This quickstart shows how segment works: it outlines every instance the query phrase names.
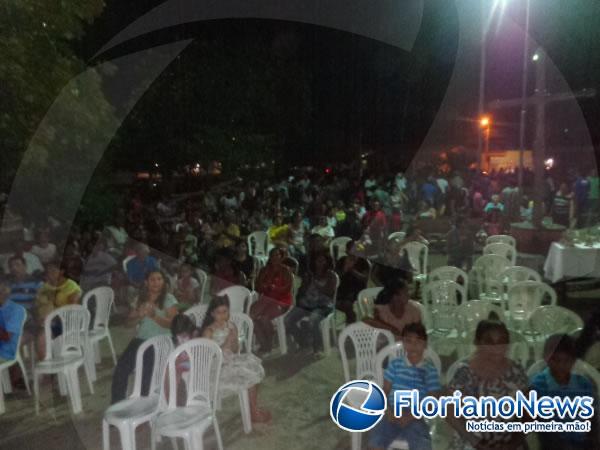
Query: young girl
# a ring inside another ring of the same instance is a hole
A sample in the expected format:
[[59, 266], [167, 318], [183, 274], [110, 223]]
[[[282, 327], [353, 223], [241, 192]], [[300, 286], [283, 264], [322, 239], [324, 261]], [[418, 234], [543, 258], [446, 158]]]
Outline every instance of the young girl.
[[[171, 331], [173, 342], [176, 347], [183, 344], [188, 341], [199, 336], [199, 331], [190, 317], [183, 314], [177, 314], [173, 319], [171, 326]], [[181, 353], [176, 360], [176, 371], [177, 401], [177, 406], [184, 406], [186, 397], [185, 384], [181, 383], [183, 373], [189, 371], [190, 367], [189, 357], [187, 353]], [[165, 377], [165, 389], [168, 393], [169, 386], [168, 373]]]
[[272, 415], [267, 411], [259, 409], [257, 405], [257, 386], [264, 377], [264, 370], [260, 360], [250, 353], [240, 354], [239, 349], [238, 331], [234, 323], [230, 322], [229, 307], [229, 299], [225, 296], [213, 298], [209, 306], [200, 333], [202, 337], [214, 340], [221, 348], [223, 352], [223, 363], [219, 388], [224, 396], [236, 393], [240, 387], [248, 388], [252, 421], [257, 423], [270, 421]]

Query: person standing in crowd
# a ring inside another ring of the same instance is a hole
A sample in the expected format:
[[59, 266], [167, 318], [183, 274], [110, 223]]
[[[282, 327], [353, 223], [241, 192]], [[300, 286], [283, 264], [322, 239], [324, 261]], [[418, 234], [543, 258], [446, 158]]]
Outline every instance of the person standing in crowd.
[[272, 322], [272, 320], [285, 312], [292, 304], [292, 289], [293, 277], [289, 268], [282, 263], [286, 254], [279, 248], [275, 248], [270, 251], [268, 263], [262, 268], [258, 275], [256, 282], [256, 290], [260, 296], [259, 300], [253, 304], [250, 310], [250, 315], [253, 320], [255, 328], [255, 334], [261, 353], [267, 353], [271, 351], [274, 332]]
[[8, 280], [2, 277], [0, 280], [0, 364], [4, 362], [14, 360], [18, 351], [17, 347], [22, 329], [22, 325], [26, 317], [26, 313], [25, 308], [13, 302], [10, 298], [11, 289]]
[[563, 182], [554, 197], [552, 204], [552, 210], [551, 210], [553, 222], [557, 224], [562, 225], [568, 228], [570, 227], [574, 209], [573, 198], [572, 194], [569, 192], [567, 184]]
[[458, 217], [453, 222], [452, 227], [446, 236], [447, 250], [448, 259], [446, 263], [450, 266], [454, 266], [466, 271], [470, 270], [472, 261], [474, 236], [468, 233], [468, 229], [462, 218]]
[[369, 263], [365, 259], [355, 255], [354, 251], [355, 241], [349, 241], [346, 246], [346, 255], [338, 260], [336, 266], [336, 271], [340, 280], [340, 284], [338, 288], [336, 303], [336, 308], [345, 314], [347, 324], [356, 322], [356, 315], [353, 308], [356, 301], [358, 293], [367, 287], [369, 271]]
[[[129, 375], [135, 370], [137, 351], [144, 341], [157, 336], [170, 334], [171, 321], [177, 315], [177, 301], [174, 296], [167, 292], [167, 282], [163, 273], [157, 270], [153, 270], [148, 272], [139, 295], [136, 301], [136, 307], [129, 315], [129, 321], [131, 325], [137, 325], [136, 334], [120, 357], [114, 370], [111, 390], [112, 398], [112, 405], [126, 398]], [[144, 356], [142, 374], [142, 395], [148, 395], [151, 381], [154, 356], [153, 352], [147, 352]]]
[[87, 291], [99, 286], [106, 286], [110, 285], [112, 271], [117, 267], [117, 261], [106, 249], [106, 244], [103, 239], [99, 239], [93, 248], [91, 253], [87, 259], [83, 268], [80, 283], [83, 290]]

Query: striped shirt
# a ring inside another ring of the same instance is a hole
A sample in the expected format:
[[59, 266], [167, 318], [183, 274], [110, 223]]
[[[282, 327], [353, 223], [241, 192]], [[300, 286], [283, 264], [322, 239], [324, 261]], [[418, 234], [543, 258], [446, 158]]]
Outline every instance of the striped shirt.
[[437, 369], [430, 359], [424, 359], [415, 365], [413, 365], [409, 362], [405, 355], [391, 361], [386, 369], [384, 373], [384, 379], [391, 383], [390, 400], [393, 400], [393, 393], [397, 390], [410, 390], [415, 389], [419, 391], [421, 398], [427, 395], [431, 392], [441, 390], [439, 375]]
[[43, 282], [29, 278], [21, 281], [13, 280], [10, 285], [10, 292], [9, 299], [17, 304], [29, 309], [33, 306], [37, 293]]

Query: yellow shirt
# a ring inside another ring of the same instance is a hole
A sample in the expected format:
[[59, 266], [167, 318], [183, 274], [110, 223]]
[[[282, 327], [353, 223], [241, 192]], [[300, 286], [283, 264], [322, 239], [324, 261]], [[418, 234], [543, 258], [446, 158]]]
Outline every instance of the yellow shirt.
[[277, 226], [274, 225], [269, 228], [268, 233], [269, 237], [272, 242], [277, 243], [286, 244], [289, 237], [289, 227], [286, 223], [285, 225]]
[[60, 286], [53, 286], [45, 282], [38, 292], [36, 300], [36, 306], [38, 310], [46, 313], [40, 315], [44, 316], [52, 310], [69, 304], [68, 299], [74, 294], [81, 294], [81, 289], [75, 281], [67, 278]]

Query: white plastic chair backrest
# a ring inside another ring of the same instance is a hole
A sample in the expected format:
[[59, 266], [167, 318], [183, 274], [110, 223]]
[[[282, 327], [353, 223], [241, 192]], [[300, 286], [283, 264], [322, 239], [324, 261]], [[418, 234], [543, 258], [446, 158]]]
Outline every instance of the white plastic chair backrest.
[[[445, 280], [453, 281], [462, 285], [468, 288], [469, 282], [469, 278], [467, 273], [461, 269], [453, 266], [443, 266], [435, 269], [431, 271], [428, 275], [428, 281], [432, 281]], [[462, 282], [459, 281], [462, 279]]]
[[373, 288], [369, 288], [362, 290], [358, 293], [357, 300], [358, 308], [362, 318], [367, 317], [373, 317], [374, 307], [374, 301], [377, 296], [383, 289], [383, 287], [377, 287]]
[[394, 232], [388, 235], [388, 240], [392, 240], [401, 241], [405, 239], [406, 235], [406, 233], [402, 231], [397, 231], [399, 232]]
[[341, 236], [343, 237], [337, 237], [332, 240], [330, 244], [330, 253], [332, 258], [334, 262], [338, 260], [342, 257], [347, 255], [346, 248], [347, 243], [353, 238]]
[[[384, 380], [384, 370], [391, 361], [400, 357], [404, 357], [405, 353], [402, 342], [395, 342], [385, 347], [378, 352], [376, 356], [375, 363], [376, 374], [375, 381], [381, 386], [383, 386]], [[441, 378], [442, 363], [437, 353], [430, 348], [426, 348], [424, 354], [424, 359], [429, 360], [433, 363]]]
[[457, 328], [458, 324], [456, 318], [458, 311], [459, 299], [464, 303], [466, 300], [466, 288], [453, 281], [445, 280], [439, 280], [426, 283], [422, 292], [422, 301], [428, 310], [433, 323], [432, 324], [434, 329], [440, 329], [449, 330]]
[[[377, 351], [377, 346], [382, 337], [386, 342], [386, 345], [394, 342], [394, 336], [390, 331], [377, 328], [371, 327], [363, 323], [354, 323], [344, 328], [340, 334], [338, 340], [338, 344], [341, 356], [345, 380], [348, 382], [352, 379], [367, 379], [374, 380], [376, 375], [375, 366], [375, 358]], [[347, 340], [350, 340], [354, 350], [356, 366], [356, 370], [353, 377], [351, 377], [348, 359], [345, 346]]]
[[174, 347], [170, 335], [161, 335], [145, 340], [138, 349], [136, 356], [135, 376], [134, 380], [133, 391], [130, 398], [137, 398], [141, 396], [143, 373], [144, 356], [146, 352], [152, 350], [154, 355], [151, 381], [149, 394], [159, 394], [163, 385], [163, 379], [168, 358]]
[[228, 297], [230, 306], [230, 313], [236, 312], [240, 312], [247, 313], [249, 309], [251, 301], [252, 292], [245, 287], [241, 286], [231, 286], [220, 291], [217, 295], [222, 296], [226, 295]]
[[197, 338], [186, 342], [176, 348], [169, 356], [167, 367], [169, 383], [168, 409], [172, 410], [177, 408], [177, 386], [176, 365], [177, 357], [187, 352], [189, 363], [189, 371], [186, 386], [186, 406], [197, 404], [209, 404], [213, 410], [217, 402], [218, 388], [223, 357], [222, 352], [218, 344], [211, 339]]
[[249, 234], [247, 238], [248, 251], [250, 256], [268, 256], [269, 246], [269, 237], [267, 232], [263, 231], [256, 231]]
[[246, 314], [242, 313], [230, 313], [230, 320], [236, 327], [238, 335], [238, 339], [239, 343], [238, 353], [242, 353], [242, 346], [243, 348], [243, 352], [247, 353], [251, 353], [252, 349], [254, 326], [253, 322], [250, 316]]
[[337, 273], [333, 272], [335, 279], [335, 289], [333, 297], [333, 305], [335, 306], [336, 303], [338, 290], [341, 282], [339, 275]]
[[483, 255], [496, 255], [503, 256], [511, 262], [511, 265], [515, 265], [516, 261], [517, 253], [515, 247], [505, 243], [499, 242], [495, 243], [487, 244], [483, 249]]
[[409, 260], [414, 270], [420, 275], [427, 275], [428, 255], [428, 246], [421, 242], [416, 241], [412, 241], [404, 245], [401, 250], [405, 249], [407, 252]]
[[199, 268], [196, 268], [195, 271], [199, 284], [199, 303], [203, 303], [204, 299], [205, 292], [207, 287], [208, 278], [208, 274], [203, 270]]
[[500, 277], [501, 273], [508, 268], [512, 266], [511, 262], [506, 258], [502, 256], [493, 254], [487, 254], [478, 258], [475, 262], [473, 268], [477, 279], [479, 294], [490, 294], [494, 293], [498, 294], [501, 292], [502, 288]]
[[95, 307], [94, 320], [92, 326], [92, 330], [107, 329], [109, 322], [111, 309], [114, 301], [114, 292], [112, 288], [103, 286], [92, 289], [85, 294], [82, 300], [83, 306], [89, 311], [90, 309], [89, 304], [91, 299], [95, 297]]
[[576, 313], [566, 308], [555, 305], [538, 306], [531, 315], [530, 320], [530, 324], [531, 330], [543, 336], [549, 336], [553, 334], [571, 334], [584, 326], [582, 318]]
[[511, 320], [528, 320], [536, 308], [542, 305], [547, 297], [550, 305], [556, 305], [556, 293], [552, 288], [544, 283], [533, 281], [523, 281], [509, 287], [508, 292], [508, 308]]
[[[80, 305], [67, 305], [54, 310], [46, 317], [45, 321], [46, 355], [45, 359], [47, 360], [60, 356], [74, 353], [80, 355], [82, 355], [86, 347], [90, 320], [90, 314], [88, 310]], [[54, 319], [59, 319], [62, 327], [62, 334], [53, 340], [51, 326]]]
[[[600, 372], [588, 363], [582, 360], [577, 359], [573, 367], [572, 372], [576, 374], [581, 375], [586, 377], [595, 384], [596, 390], [600, 390]], [[546, 360], [539, 360], [532, 365], [527, 371], [527, 375], [530, 380], [533, 376], [542, 371], [547, 367]]]
[[198, 327], [202, 326], [206, 313], [208, 309], [208, 304], [200, 304], [192, 307], [186, 310], [184, 314], [192, 318], [196, 325]]
[[123, 272], [126, 274], [127, 274], [127, 266], [130, 261], [136, 257], [135, 255], [130, 255], [125, 258], [122, 263]]
[[419, 302], [415, 301], [414, 303], [420, 311], [421, 317], [422, 322], [426, 329], [427, 330], [431, 330], [433, 325], [432, 326], [432, 321], [430, 313], [428, 308], [423, 304]]
[[486, 238], [486, 245], [496, 243], [503, 243], [508, 244], [515, 248], [516, 248], [516, 242], [515, 238], [509, 235], [493, 235]]
[[294, 267], [292, 268], [291, 266], [290, 268], [293, 274], [297, 274], [299, 271], [300, 266], [299, 262], [296, 258], [289, 256], [288, 256], [284, 259], [286, 259], [292, 263]]
[[526, 281], [534, 281], [541, 282], [542, 280], [540, 274], [534, 270], [530, 268], [523, 266], [513, 266], [504, 270], [500, 277], [507, 290], [510, 286], [519, 282]]
[[459, 316], [462, 322], [462, 330], [465, 332], [470, 333], [474, 331], [480, 321], [490, 319], [490, 313], [494, 312], [497, 316], [498, 320], [504, 320], [504, 313], [501, 307], [488, 301], [476, 300], [470, 300], [460, 305]]

